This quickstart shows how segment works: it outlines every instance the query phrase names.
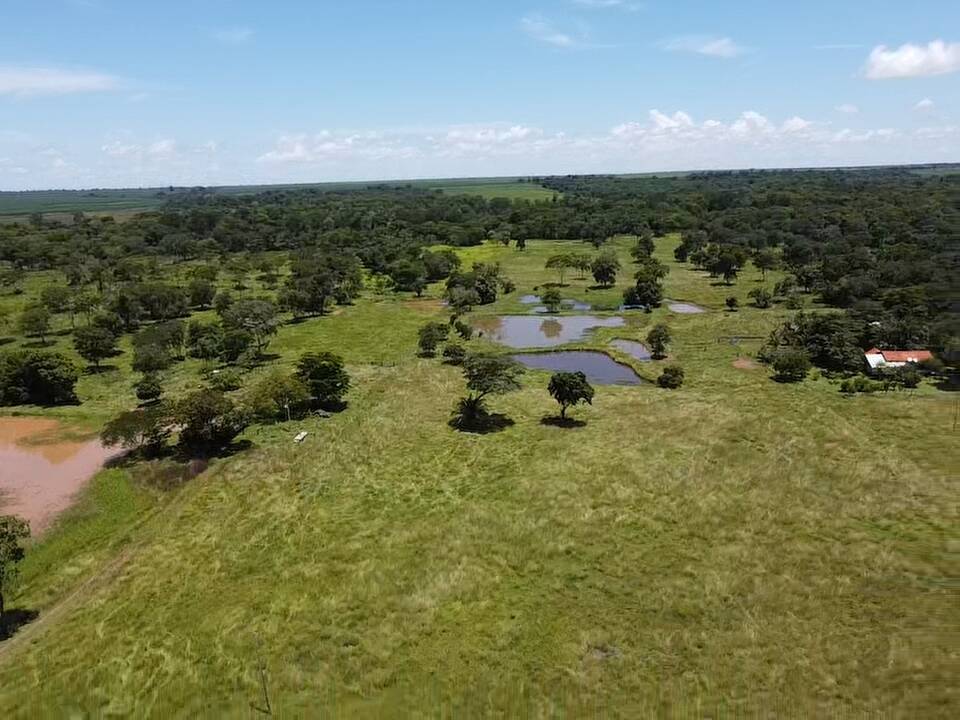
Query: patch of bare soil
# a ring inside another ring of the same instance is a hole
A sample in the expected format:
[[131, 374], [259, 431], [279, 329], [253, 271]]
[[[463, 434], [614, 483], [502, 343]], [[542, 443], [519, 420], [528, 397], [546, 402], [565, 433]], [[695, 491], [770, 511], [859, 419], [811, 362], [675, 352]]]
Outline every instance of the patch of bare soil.
[[732, 364], [734, 368], [744, 370], [755, 370], [760, 368], [760, 365], [755, 361], [749, 358], [739, 358], [734, 360]]

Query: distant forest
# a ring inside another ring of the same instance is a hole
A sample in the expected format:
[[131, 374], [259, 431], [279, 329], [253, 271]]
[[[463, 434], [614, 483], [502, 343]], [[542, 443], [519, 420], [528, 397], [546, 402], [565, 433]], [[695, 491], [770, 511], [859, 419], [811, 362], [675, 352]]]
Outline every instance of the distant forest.
[[13, 292], [25, 271], [61, 269], [70, 282], [81, 286], [95, 277], [102, 293], [144, 277], [145, 263], [161, 259], [194, 260], [282, 251], [301, 258], [305, 255], [346, 258], [373, 273], [389, 276], [413, 272], [425, 262], [425, 248], [437, 245], [468, 246], [491, 240], [522, 246], [537, 239], [568, 239], [600, 246], [614, 235], [632, 235], [644, 238], [679, 232], [682, 239], [676, 258], [721, 275], [724, 267], [753, 260], [788, 271], [790, 279], [776, 289], [779, 297], [812, 292], [824, 306], [843, 309], [832, 321], [845, 346], [930, 347], [951, 364], [957, 363], [960, 328], [958, 321], [958, 251], [960, 236], [960, 174], [919, 173], [903, 167], [858, 170], [746, 171], [697, 173], [671, 177], [579, 176], [536, 178], [553, 196], [540, 200], [456, 194], [416, 186], [374, 185], [340, 188], [283, 188], [242, 195], [199, 188], [173, 195], [161, 208], [133, 216], [124, 222], [75, 214], [72, 222], [52, 222], [35, 213], [29, 221], [0, 226], [0, 282]]

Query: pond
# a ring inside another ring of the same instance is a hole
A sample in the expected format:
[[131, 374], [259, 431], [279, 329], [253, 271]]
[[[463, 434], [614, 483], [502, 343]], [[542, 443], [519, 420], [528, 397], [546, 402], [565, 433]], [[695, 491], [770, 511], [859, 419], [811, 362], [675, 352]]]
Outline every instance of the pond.
[[632, 368], [617, 362], [605, 353], [597, 351], [555, 351], [543, 353], [524, 353], [511, 355], [514, 359], [531, 369], [551, 371], [583, 372], [591, 383], [599, 385], [639, 385], [644, 381]]
[[613, 339], [610, 344], [614, 347], [637, 360], [642, 361], [648, 361], [652, 359], [652, 354], [644, 344], [637, 341], [624, 339]]
[[668, 308], [673, 312], [680, 314], [696, 314], [705, 312], [705, 309], [692, 303], [678, 302], [668, 301]]
[[515, 315], [482, 317], [471, 322], [483, 336], [511, 347], [519, 348], [528, 347], [547, 347], [559, 345], [583, 339], [590, 330], [599, 327], [622, 327], [625, 320], [621, 317], [603, 317], [586, 315], [538, 317]]
[[41, 532], [50, 525], [56, 516], [70, 505], [75, 495], [115, 451], [103, 447], [97, 440], [76, 438], [64, 429], [58, 421], [46, 418], [28, 417], [0, 417], [0, 514], [13, 514], [29, 520], [33, 535]]

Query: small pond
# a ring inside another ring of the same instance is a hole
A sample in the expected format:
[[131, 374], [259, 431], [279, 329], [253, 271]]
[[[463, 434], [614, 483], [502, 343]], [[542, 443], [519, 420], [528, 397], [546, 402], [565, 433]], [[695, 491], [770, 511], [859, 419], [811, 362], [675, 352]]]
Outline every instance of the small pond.
[[513, 358], [528, 368], [556, 372], [583, 372], [591, 383], [599, 385], [639, 385], [644, 381], [632, 368], [617, 362], [605, 353], [597, 351], [553, 351], [555, 352], [513, 354]]
[[0, 417], [0, 515], [9, 514], [17, 515], [29, 521], [32, 533], [36, 534], [48, 527], [55, 517], [72, 503], [74, 496], [115, 451], [105, 448], [95, 439], [79, 438], [65, 430], [58, 421], [51, 418], [25, 417]]
[[516, 315], [477, 318], [472, 324], [483, 336], [508, 346], [518, 348], [555, 346], [583, 339], [591, 329], [599, 327], [622, 327], [625, 320], [621, 317], [603, 317], [586, 315], [539, 317]]
[[624, 339], [613, 339], [610, 344], [614, 347], [637, 360], [642, 361], [648, 361], [652, 359], [652, 355], [648, 348], [643, 343], [636, 341]]
[[696, 314], [705, 312], [705, 309], [692, 303], [668, 301], [668, 307], [670, 311], [680, 314]]

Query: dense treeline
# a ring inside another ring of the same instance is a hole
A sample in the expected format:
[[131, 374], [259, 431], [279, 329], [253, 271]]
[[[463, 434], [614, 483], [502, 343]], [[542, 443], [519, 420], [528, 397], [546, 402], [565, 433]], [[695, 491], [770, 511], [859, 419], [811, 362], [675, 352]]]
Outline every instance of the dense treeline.
[[[269, 300], [298, 317], [323, 314], [331, 303], [348, 303], [362, 290], [365, 271], [377, 289], [422, 292], [428, 282], [448, 279], [448, 297], [456, 307], [489, 302], [512, 285], [494, 266], [461, 270], [455, 253], [429, 250], [432, 245], [468, 246], [490, 240], [523, 248], [530, 239], [576, 239], [600, 246], [613, 234], [637, 235], [644, 256], [652, 249], [651, 238], [671, 231], [682, 234], [676, 257], [730, 283], [747, 261], [764, 271], [783, 268], [789, 276], [771, 291], [758, 291], [757, 306], [777, 301], [791, 307], [799, 294], [814, 294], [824, 305], [844, 310], [834, 321], [838, 356], [855, 357], [849, 346], [930, 347], [955, 362], [958, 335], [956, 282], [960, 233], [960, 174], [918, 174], [908, 169], [882, 168], [865, 170], [712, 172], [669, 177], [580, 176], [545, 178], [541, 182], [556, 193], [551, 200], [533, 201], [446, 194], [421, 188], [377, 186], [347, 190], [289, 188], [248, 195], [227, 195], [200, 188], [173, 197], [161, 211], [144, 213], [122, 223], [77, 215], [72, 223], [48, 223], [36, 216], [29, 223], [0, 226], [0, 291], [18, 292], [27, 271], [60, 269], [70, 287], [51, 288], [21, 319], [21, 331], [43, 338], [47, 313], [70, 312], [71, 321], [94, 321], [114, 334], [134, 331], [143, 322], [165, 322], [213, 304], [225, 320], [221, 333], [238, 343], [246, 328], [229, 321], [228, 296], [216, 298], [212, 281], [222, 272], [238, 278], [254, 270], [273, 291]], [[659, 300], [657, 266], [648, 262], [626, 302], [648, 305]], [[160, 266], [171, 261], [204, 261], [187, 283], [163, 284]], [[595, 267], [598, 282], [609, 282], [616, 267]], [[223, 351], [219, 336], [203, 341]], [[97, 345], [95, 334], [89, 332], [84, 345]]]

